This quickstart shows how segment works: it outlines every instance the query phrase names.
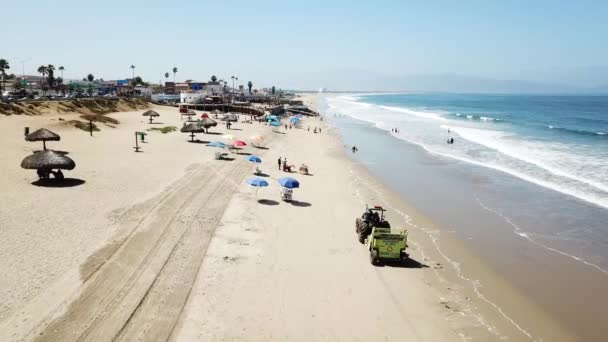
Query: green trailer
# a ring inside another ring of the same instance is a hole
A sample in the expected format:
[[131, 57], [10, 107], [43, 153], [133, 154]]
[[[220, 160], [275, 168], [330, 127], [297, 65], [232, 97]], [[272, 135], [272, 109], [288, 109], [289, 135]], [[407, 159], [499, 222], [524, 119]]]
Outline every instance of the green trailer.
[[370, 254], [370, 262], [374, 265], [378, 265], [382, 263], [382, 261], [403, 261], [410, 256], [406, 253], [408, 230], [401, 230], [397, 231], [391, 228], [373, 227], [372, 231], [367, 240]]

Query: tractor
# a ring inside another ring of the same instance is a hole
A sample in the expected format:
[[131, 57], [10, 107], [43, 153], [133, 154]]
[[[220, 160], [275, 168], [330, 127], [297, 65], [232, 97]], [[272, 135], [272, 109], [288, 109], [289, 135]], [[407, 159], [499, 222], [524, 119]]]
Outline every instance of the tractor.
[[407, 240], [408, 230], [402, 230], [397, 231], [392, 229], [389, 222], [385, 220], [384, 213], [386, 210], [379, 206], [370, 207], [366, 206], [366, 211], [361, 217], [356, 219], [356, 231], [358, 235], [359, 242], [363, 244], [367, 243], [370, 254], [370, 262], [374, 265], [379, 265], [383, 260], [390, 261], [403, 261], [409, 257], [405, 251], [407, 247]]

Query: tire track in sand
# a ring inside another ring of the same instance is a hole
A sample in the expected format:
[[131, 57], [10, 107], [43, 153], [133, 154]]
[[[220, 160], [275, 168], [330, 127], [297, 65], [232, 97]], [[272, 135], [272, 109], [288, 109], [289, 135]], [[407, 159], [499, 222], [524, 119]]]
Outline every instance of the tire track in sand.
[[[155, 302], [150, 299], [162, 292], [156, 287], [150, 292], [154, 284], [166, 284], [156, 279], [165, 279], [188, 284], [188, 279], [179, 279], [170, 277], [175, 271], [165, 267], [176, 263], [169, 261], [173, 255], [177, 261], [189, 249], [180, 248], [179, 243], [191, 240], [183, 237], [197, 232], [188, 230], [195, 224], [194, 219], [201, 205], [208, 202], [225, 183], [238, 184], [245, 174], [245, 162], [241, 161], [234, 163], [226, 163], [216, 169], [217, 163], [207, 163], [200, 168], [205, 172], [198, 172], [189, 179], [180, 190], [163, 199], [163, 203], [152, 210], [136, 230], [83, 287], [81, 296], [72, 303], [63, 316], [52, 321], [38, 337], [38, 341], [109, 340], [115, 339], [120, 331], [127, 333], [137, 327], [151, 326], [150, 322], [136, 320], [141, 315], [145, 316], [146, 310], [136, 312], [144, 303]], [[233, 193], [229, 191], [224, 204], [217, 207], [204, 229], [198, 229], [197, 245], [203, 250], [202, 255], [225, 206]], [[176, 310], [164, 312], [154, 320], [176, 321], [181, 308], [175, 317], [166, 317]], [[188, 269], [198, 270], [199, 258], [191, 258], [186, 264]], [[231, 167], [235, 171], [224, 177], [217, 177], [217, 173], [224, 176]], [[177, 294], [184, 292], [184, 287], [189, 294], [189, 286], [181, 286], [182, 291], [173, 291]], [[167, 305], [174, 306], [174, 298], [169, 298]], [[170, 328], [168, 334], [173, 326], [168, 324]], [[162, 271], [164, 276], [160, 277]]]

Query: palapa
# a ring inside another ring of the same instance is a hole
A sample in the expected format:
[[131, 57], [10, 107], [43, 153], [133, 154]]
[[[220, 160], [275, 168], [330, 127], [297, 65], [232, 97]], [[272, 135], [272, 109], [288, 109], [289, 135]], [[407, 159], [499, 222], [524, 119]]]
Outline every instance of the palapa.
[[217, 122], [216, 121], [212, 119], [207, 117], [200, 120], [199, 122], [203, 127], [208, 128], [212, 127], [217, 126]]
[[201, 123], [201, 121], [197, 121], [192, 123], [186, 124], [179, 130], [182, 132], [187, 133], [191, 133], [191, 141], [194, 141], [194, 137], [195, 133], [203, 133], [205, 132], [205, 128]]
[[149, 118], [150, 123], [152, 123], [153, 119], [153, 117], [158, 117], [161, 115], [155, 111], [151, 110], [148, 110], [141, 115], [144, 116], [148, 116]]
[[43, 150], [35, 153], [23, 159], [21, 163], [21, 167], [25, 169], [37, 169], [35, 170], [44, 169], [60, 169], [71, 170], [75, 168], [75, 162], [64, 154], [51, 150]]
[[221, 121], [228, 122], [236, 122], [238, 121], [238, 117], [234, 114], [227, 114], [229, 115], [225, 115], [221, 120]]
[[25, 138], [26, 141], [42, 141], [44, 150], [46, 150], [46, 141], [60, 141], [60, 136], [57, 134], [47, 129], [43, 128], [41, 128], [27, 135]]

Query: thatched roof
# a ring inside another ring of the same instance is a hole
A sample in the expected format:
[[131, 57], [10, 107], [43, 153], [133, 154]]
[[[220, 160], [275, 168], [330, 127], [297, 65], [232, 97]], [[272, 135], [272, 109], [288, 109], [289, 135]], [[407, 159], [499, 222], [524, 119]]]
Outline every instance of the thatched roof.
[[35, 153], [23, 159], [21, 163], [21, 167], [25, 169], [62, 169], [71, 170], [75, 168], [75, 162], [70, 158], [63, 154], [56, 152], [52, 150], [43, 150]]
[[25, 138], [26, 141], [59, 141], [61, 137], [57, 134], [47, 129], [43, 128], [41, 128], [27, 135]]
[[186, 133], [203, 133], [205, 129], [205, 127], [198, 121], [196, 122], [190, 123], [183, 126], [180, 130], [181, 132]]
[[204, 118], [199, 121], [200, 125], [201, 125], [206, 128], [217, 126], [217, 122], [215, 120], [208, 118]]
[[238, 117], [234, 114], [228, 114], [230, 115], [225, 115], [221, 120], [221, 121], [228, 122], [234, 122], [238, 121]]
[[158, 117], [161, 115], [155, 111], [151, 110], [149, 110], [145, 112], [141, 115], [143, 116], [147, 116]]

